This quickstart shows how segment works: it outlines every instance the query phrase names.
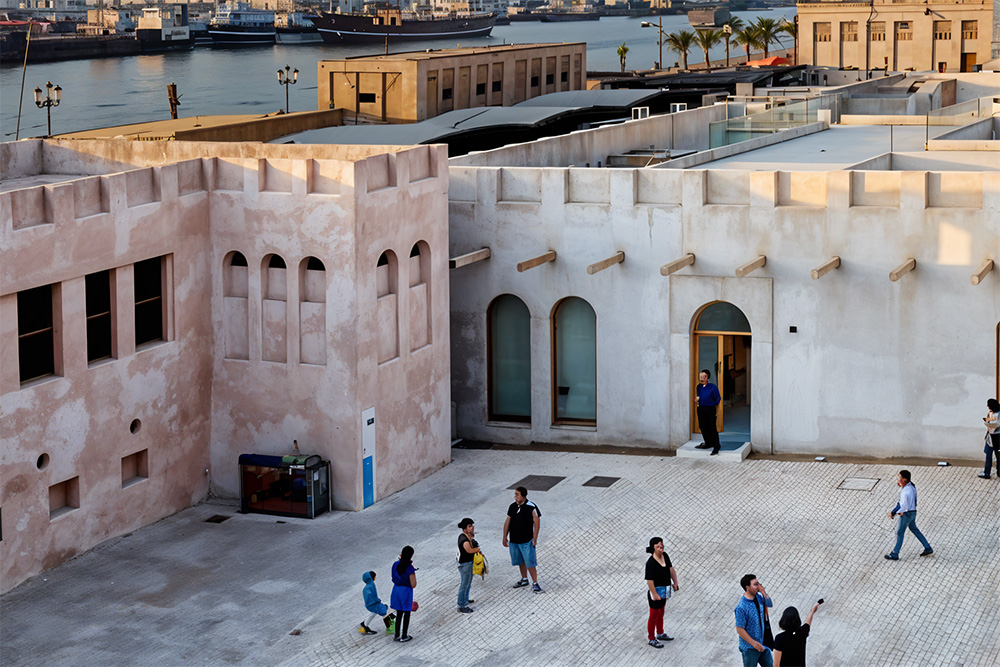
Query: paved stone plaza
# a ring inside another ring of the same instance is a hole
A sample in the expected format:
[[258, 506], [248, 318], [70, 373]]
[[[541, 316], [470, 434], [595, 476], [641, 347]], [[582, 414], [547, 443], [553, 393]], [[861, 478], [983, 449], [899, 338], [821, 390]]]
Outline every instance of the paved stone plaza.
[[[98, 548], [25, 583], [2, 598], [2, 665], [487, 665], [740, 664], [733, 615], [742, 573], [755, 572], [775, 601], [774, 623], [784, 607], [795, 604], [803, 615], [817, 598], [825, 598], [809, 641], [810, 665], [995, 665], [1000, 663], [1000, 480], [978, 480], [974, 467], [910, 467], [919, 492], [918, 524], [936, 550], [933, 556], [919, 559], [920, 544], [908, 534], [898, 563], [882, 559], [894, 541], [894, 523], [885, 516], [898, 498], [894, 465], [748, 460], [742, 463], [616, 455], [455, 449], [453, 463], [432, 476], [360, 513], [330, 513], [313, 521], [234, 513], [233, 505], [203, 504]], [[405, 543], [415, 547], [420, 609], [411, 616], [411, 643], [398, 645], [382, 634], [364, 637], [353, 630], [364, 617], [361, 572], [376, 569], [381, 598], [390, 598], [389, 566]], [[510, 587], [517, 577], [499, 540], [512, 485], [529, 474], [566, 477], [547, 492], [528, 492], [543, 512], [539, 548], [540, 595]], [[667, 604], [665, 628], [676, 639], [660, 651], [646, 646], [643, 568], [647, 539], [662, 535], [679, 576], [680, 590]], [[486, 580], [473, 582], [474, 615], [457, 614], [456, 523], [471, 515], [492, 569]], [[839, 489], [846, 477], [878, 480], [870, 491]], [[609, 488], [582, 486], [593, 476], [621, 477]], [[232, 515], [223, 523], [204, 522], [215, 514]]]

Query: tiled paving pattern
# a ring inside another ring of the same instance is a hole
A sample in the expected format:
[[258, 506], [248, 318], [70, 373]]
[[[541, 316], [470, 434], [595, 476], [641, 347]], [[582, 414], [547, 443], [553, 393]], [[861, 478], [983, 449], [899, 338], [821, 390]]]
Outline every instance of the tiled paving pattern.
[[[785, 606], [796, 605], [803, 614], [817, 598], [825, 598], [808, 644], [810, 665], [1000, 665], [1000, 480], [978, 480], [974, 468], [912, 468], [919, 493], [918, 523], [937, 553], [919, 559], [920, 545], [908, 534], [898, 563], [883, 560], [894, 540], [894, 525], [885, 515], [899, 496], [893, 482], [898, 466], [750, 460], [738, 465], [699, 460], [568, 453], [455, 450], [453, 463], [429, 478], [363, 512], [275, 525], [275, 517], [237, 515], [220, 526], [203, 522], [222, 507], [202, 505], [100, 548], [16, 589], [2, 598], [2, 665], [234, 664], [257, 665], [739, 665], [733, 614], [741, 574], [755, 572], [775, 600], [775, 620]], [[389, 566], [403, 544], [415, 546], [420, 610], [412, 614], [410, 644], [397, 644], [383, 634], [364, 637], [352, 630], [363, 618], [360, 572], [375, 568], [382, 599], [389, 598]], [[545, 594], [509, 588], [517, 576], [500, 544], [501, 527], [512, 493], [505, 487], [529, 474], [566, 476], [548, 492], [528, 492], [543, 511], [538, 575]], [[677, 638], [658, 651], [645, 644], [644, 548], [652, 535], [662, 536], [679, 575], [680, 591], [667, 603], [666, 631]], [[455, 526], [463, 516], [472, 516], [492, 569], [486, 580], [473, 582], [474, 614], [456, 614]], [[880, 480], [871, 492], [836, 488], [848, 477]], [[609, 489], [583, 486], [594, 474], [621, 477]]]

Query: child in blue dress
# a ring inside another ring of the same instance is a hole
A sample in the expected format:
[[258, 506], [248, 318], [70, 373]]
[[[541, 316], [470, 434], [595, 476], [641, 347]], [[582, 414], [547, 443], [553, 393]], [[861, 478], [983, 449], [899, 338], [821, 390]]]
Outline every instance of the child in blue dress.
[[405, 546], [402, 550], [398, 560], [393, 563], [391, 572], [393, 587], [390, 600], [390, 607], [398, 612], [395, 627], [394, 640], [400, 642], [407, 642], [412, 639], [408, 634], [408, 627], [410, 614], [413, 609], [413, 590], [416, 585], [416, 570], [413, 566], [412, 559], [415, 550], [410, 546]]

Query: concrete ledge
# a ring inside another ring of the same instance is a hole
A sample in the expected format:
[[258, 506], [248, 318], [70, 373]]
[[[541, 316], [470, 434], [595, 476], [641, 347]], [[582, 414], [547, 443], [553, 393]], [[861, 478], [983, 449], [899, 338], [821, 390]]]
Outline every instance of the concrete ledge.
[[751, 442], [737, 443], [722, 443], [719, 454], [712, 458], [710, 449], [699, 449], [696, 447], [704, 442], [700, 440], [690, 440], [679, 448], [676, 453], [677, 458], [705, 459], [709, 458], [727, 462], [741, 462], [749, 456], [751, 449]]

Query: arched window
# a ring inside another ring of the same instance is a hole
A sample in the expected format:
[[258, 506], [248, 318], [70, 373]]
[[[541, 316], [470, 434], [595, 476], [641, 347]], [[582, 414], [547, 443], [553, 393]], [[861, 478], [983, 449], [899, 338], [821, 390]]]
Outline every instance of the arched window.
[[246, 258], [242, 253], [234, 251], [226, 255], [223, 268], [224, 340], [226, 358], [245, 360], [249, 358], [249, 315], [248, 300], [249, 272]]
[[397, 358], [399, 354], [397, 281], [398, 277], [398, 264], [395, 252], [387, 250], [380, 255], [376, 265], [376, 285], [377, 293], [376, 314], [378, 342], [378, 362], [382, 363]]
[[411, 248], [408, 267], [409, 279], [409, 303], [411, 350], [416, 350], [432, 343], [431, 328], [431, 299], [430, 266], [431, 255], [429, 245], [424, 241], [420, 241]]
[[494, 421], [519, 422], [530, 423], [531, 407], [530, 322], [530, 314], [522, 299], [508, 294], [497, 297], [490, 305], [487, 312], [488, 386], [489, 420]]
[[588, 302], [576, 297], [569, 297], [559, 302], [554, 310], [553, 327], [554, 422], [559, 423], [596, 424], [596, 314]]
[[271, 254], [264, 257], [261, 264], [261, 290], [262, 306], [261, 313], [262, 359], [266, 361], [287, 362], [287, 271], [285, 262], [279, 255]]
[[326, 365], [326, 293], [327, 289], [325, 267], [322, 261], [315, 257], [307, 257], [300, 262], [299, 280], [300, 354], [300, 362], [306, 364]]

